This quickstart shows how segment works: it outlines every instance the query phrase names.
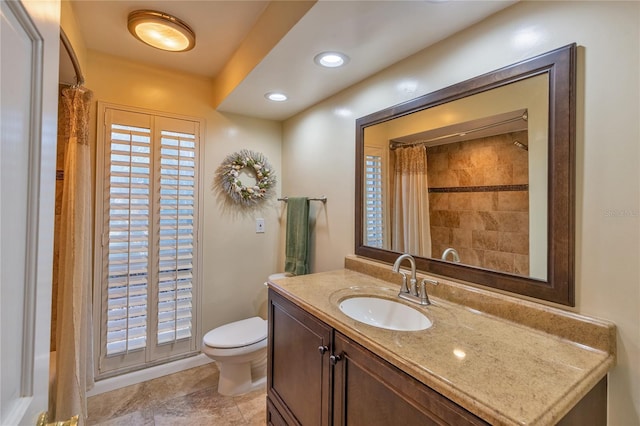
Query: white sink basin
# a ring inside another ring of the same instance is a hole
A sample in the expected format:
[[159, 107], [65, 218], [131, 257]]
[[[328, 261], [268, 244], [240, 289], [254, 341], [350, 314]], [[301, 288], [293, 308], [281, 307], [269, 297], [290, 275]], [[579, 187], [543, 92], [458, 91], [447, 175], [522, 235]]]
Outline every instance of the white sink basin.
[[342, 312], [348, 316], [356, 320], [376, 327], [394, 330], [409, 331], [415, 331], [427, 329], [432, 326], [432, 321], [422, 313], [402, 303], [382, 298], [367, 296], [359, 296], [345, 299], [339, 303], [339, 307]]

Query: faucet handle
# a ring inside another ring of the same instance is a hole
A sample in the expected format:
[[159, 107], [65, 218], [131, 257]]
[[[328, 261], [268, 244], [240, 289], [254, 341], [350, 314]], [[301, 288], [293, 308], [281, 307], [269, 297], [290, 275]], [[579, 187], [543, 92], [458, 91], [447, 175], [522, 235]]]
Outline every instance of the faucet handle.
[[430, 305], [431, 303], [429, 299], [426, 287], [426, 284], [429, 283], [433, 285], [438, 285], [438, 281], [430, 279], [425, 278], [421, 280], [419, 287], [419, 294], [417, 295], [420, 299], [420, 304], [423, 305]]
[[425, 278], [423, 278], [421, 284], [425, 284], [428, 283], [433, 285], [436, 286], [440, 283], [436, 280]]

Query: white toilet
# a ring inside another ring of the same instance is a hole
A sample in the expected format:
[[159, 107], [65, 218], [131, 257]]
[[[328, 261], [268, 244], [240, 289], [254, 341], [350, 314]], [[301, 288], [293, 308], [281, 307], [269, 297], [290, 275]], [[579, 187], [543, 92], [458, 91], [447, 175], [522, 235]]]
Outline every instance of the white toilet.
[[[201, 352], [216, 361], [220, 372], [218, 386], [218, 392], [223, 395], [238, 395], [248, 392], [261, 386], [266, 382], [268, 321], [256, 316], [217, 327], [204, 335]], [[280, 278], [293, 275], [287, 273], [270, 275], [269, 280]]]
[[220, 377], [218, 381], [218, 393], [225, 395], [239, 395], [250, 391], [263, 384], [266, 379], [267, 355], [267, 321], [259, 317], [253, 317], [223, 325], [208, 332], [202, 339], [202, 353], [217, 362], [220, 373]]

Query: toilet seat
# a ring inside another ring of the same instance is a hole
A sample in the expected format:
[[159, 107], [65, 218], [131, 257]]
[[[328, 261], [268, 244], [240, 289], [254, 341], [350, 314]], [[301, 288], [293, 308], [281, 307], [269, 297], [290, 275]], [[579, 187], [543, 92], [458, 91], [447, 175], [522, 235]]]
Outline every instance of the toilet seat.
[[203, 338], [203, 343], [210, 348], [228, 349], [245, 347], [266, 340], [268, 331], [267, 328], [267, 321], [259, 317], [253, 317], [242, 320], [223, 325], [208, 332]]

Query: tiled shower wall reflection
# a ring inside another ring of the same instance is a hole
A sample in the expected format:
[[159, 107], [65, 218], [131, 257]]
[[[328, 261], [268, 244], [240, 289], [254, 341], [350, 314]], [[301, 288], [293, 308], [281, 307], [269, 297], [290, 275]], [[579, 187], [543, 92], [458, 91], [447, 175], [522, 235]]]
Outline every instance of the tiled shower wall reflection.
[[514, 140], [528, 146], [527, 131], [522, 131], [457, 143], [427, 148], [431, 231], [432, 235], [432, 257], [440, 258], [445, 248], [452, 247], [458, 251], [462, 263], [485, 268], [523, 275], [529, 275], [529, 229], [528, 154], [526, 150], [514, 145]]

